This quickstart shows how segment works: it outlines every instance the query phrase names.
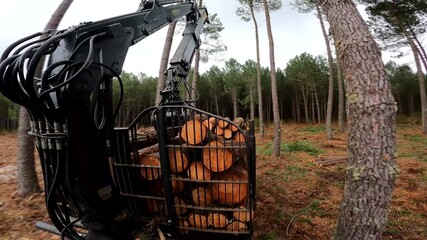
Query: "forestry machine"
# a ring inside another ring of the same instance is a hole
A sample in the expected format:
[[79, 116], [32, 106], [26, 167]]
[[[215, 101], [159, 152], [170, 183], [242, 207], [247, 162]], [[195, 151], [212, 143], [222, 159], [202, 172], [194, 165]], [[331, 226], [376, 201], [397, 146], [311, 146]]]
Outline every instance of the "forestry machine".
[[[252, 239], [255, 201], [255, 143], [253, 122], [246, 123], [214, 115], [194, 107], [194, 103], [185, 101], [180, 96], [179, 87], [181, 83], [186, 84], [193, 56], [201, 42], [200, 37], [204, 24], [208, 22], [207, 10], [188, 0], [148, 0], [142, 2], [136, 12], [99, 21], [82, 23], [60, 31], [50, 30], [33, 34], [10, 45], [3, 53], [0, 60], [0, 91], [5, 97], [27, 109], [30, 119], [30, 134], [34, 137], [43, 172], [46, 205], [50, 222], [37, 222], [36, 227], [72, 240], [195, 239]], [[141, 111], [128, 127], [115, 127], [115, 120], [123, 100], [124, 90], [120, 75], [128, 48], [169, 24], [185, 17], [186, 22], [183, 37], [166, 71], [166, 88], [161, 92], [162, 100], [160, 104]], [[120, 96], [113, 95], [113, 89], [118, 90]]]

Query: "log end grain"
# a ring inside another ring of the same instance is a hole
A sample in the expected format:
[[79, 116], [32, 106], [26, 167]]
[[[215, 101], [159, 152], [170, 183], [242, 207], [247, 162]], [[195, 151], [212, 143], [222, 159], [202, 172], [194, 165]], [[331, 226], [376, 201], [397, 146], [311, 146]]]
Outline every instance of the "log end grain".
[[224, 215], [219, 213], [210, 213], [208, 216], [208, 221], [209, 225], [213, 227], [214, 228], [223, 228], [228, 225], [228, 220], [227, 216]]
[[181, 129], [180, 136], [182, 140], [191, 145], [196, 145], [201, 143], [206, 139], [208, 130], [207, 129], [200, 121], [194, 120], [190, 120], [185, 123]]
[[202, 214], [192, 213], [194, 214], [190, 214], [188, 218], [188, 221], [191, 226], [197, 229], [207, 229], [208, 227], [208, 225], [207, 216], [201, 215]]
[[169, 154], [170, 172], [173, 173], [180, 173], [186, 169], [189, 163], [189, 161], [186, 152], [185, 152], [181, 149], [169, 148]]
[[212, 141], [205, 146], [207, 147], [203, 149], [203, 161], [205, 166], [209, 169], [214, 172], [222, 172], [228, 169], [232, 166], [233, 162], [233, 154], [229, 149], [225, 148], [224, 144], [218, 141]]
[[190, 179], [195, 180], [211, 180], [212, 176], [212, 172], [207, 168], [205, 166], [202, 162], [193, 162], [189, 167], [187, 171], [187, 174]]
[[230, 181], [229, 183], [212, 183], [212, 194], [214, 199], [223, 204], [228, 205], [232, 205], [239, 204], [245, 201], [247, 197], [248, 193], [248, 183], [238, 183], [241, 182], [247, 182], [248, 178], [246, 173], [242, 171], [235, 170], [231, 170], [220, 174], [218, 178], [219, 180]]
[[212, 202], [213, 198], [210, 189], [207, 189], [203, 187], [196, 187], [192, 192], [192, 194], [193, 204], [197, 206], [204, 207], [209, 206]]
[[144, 179], [151, 180], [155, 180], [161, 177], [160, 163], [160, 159], [159, 154], [149, 154], [151, 155], [144, 156], [140, 158], [141, 172], [141, 174]]

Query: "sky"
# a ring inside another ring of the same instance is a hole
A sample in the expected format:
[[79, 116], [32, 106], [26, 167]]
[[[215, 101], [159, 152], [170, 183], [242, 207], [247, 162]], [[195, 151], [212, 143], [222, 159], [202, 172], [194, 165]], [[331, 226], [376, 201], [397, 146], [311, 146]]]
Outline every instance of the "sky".
[[[322, 55], [326, 57], [326, 49], [319, 22], [314, 13], [299, 13], [289, 5], [289, 1], [285, 0], [281, 10], [271, 13], [271, 19], [275, 48], [276, 67], [284, 69], [289, 60], [304, 52], [314, 55]], [[213, 64], [224, 68], [224, 61], [234, 58], [242, 64], [249, 59], [256, 60], [254, 27], [253, 22], [244, 22], [235, 13], [239, 3], [234, 0], [204, 0], [209, 13], [217, 13], [225, 28], [221, 33], [222, 40], [227, 46], [227, 51], [219, 56], [219, 60], [212, 60], [207, 63], [201, 63], [200, 72], [207, 71]], [[36, 32], [42, 30], [54, 11], [62, 0], [41, 0], [37, 1], [19, 0], [8, 1], [1, 0], [0, 15], [0, 54], [9, 45], [19, 39]], [[124, 14], [135, 12], [139, 4], [140, 0], [74, 0], [71, 6], [60, 24], [59, 29], [64, 29], [83, 22], [100, 20]], [[167, 28], [161, 30], [146, 38], [130, 48], [123, 69], [128, 72], [144, 73], [150, 76], [158, 76], [160, 60]], [[261, 66], [269, 67], [269, 54], [268, 41], [264, 13], [257, 14], [260, 37]], [[412, 65], [410, 55], [403, 59], [392, 59], [401, 64], [406, 63]], [[175, 35], [171, 55], [181, 39], [181, 35]], [[385, 62], [391, 59], [391, 53], [383, 52], [383, 58]]]

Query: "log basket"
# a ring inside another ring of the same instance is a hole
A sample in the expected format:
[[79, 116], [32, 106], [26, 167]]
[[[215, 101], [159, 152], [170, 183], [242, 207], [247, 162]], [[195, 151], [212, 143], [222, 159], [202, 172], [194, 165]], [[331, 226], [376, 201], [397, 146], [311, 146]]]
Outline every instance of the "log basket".
[[[114, 158], [112, 164], [112, 172], [114, 180], [126, 205], [127, 214], [141, 223], [156, 221], [161, 230], [179, 239], [252, 239], [255, 202], [255, 141], [253, 120], [247, 128], [242, 122], [236, 123], [227, 118], [218, 116], [187, 105], [164, 105], [145, 109], [127, 128], [115, 128]], [[232, 129], [231, 135], [217, 134], [214, 128]]]

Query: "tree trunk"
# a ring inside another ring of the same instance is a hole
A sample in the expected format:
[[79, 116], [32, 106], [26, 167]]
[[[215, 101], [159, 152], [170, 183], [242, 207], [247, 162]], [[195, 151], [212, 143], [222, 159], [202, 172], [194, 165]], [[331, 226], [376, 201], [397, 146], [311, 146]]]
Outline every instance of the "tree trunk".
[[268, 36], [269, 42], [270, 67], [271, 75], [271, 88], [272, 92], [271, 93], [273, 109], [273, 115], [275, 134], [274, 133], [273, 155], [276, 157], [280, 157], [281, 129], [281, 123], [279, 111], [278, 96], [277, 90], [276, 71], [275, 63], [274, 48], [274, 43], [271, 26], [270, 19], [269, 7], [267, 1], [268, 0], [263, 0], [263, 4], [265, 13], [267, 29]]
[[34, 145], [34, 138], [27, 133], [30, 132], [30, 121], [27, 111], [24, 107], [21, 107], [19, 114], [19, 122], [18, 133], [19, 137], [18, 143], [17, 166], [17, 175], [18, 195], [25, 196], [31, 194], [36, 193], [41, 191], [38, 183], [38, 179], [37, 174], [35, 170]]
[[[193, 72], [192, 85], [192, 89], [190, 97], [191, 97], [191, 101], [195, 101], [196, 100], [196, 96], [197, 86], [199, 75], [200, 54], [200, 48], [199, 48], [195, 50], [194, 57], [194, 65]], [[202, 0], [199, 0], [198, 4], [198, 8], [202, 6], [203, 2]], [[196, 106], [196, 102], [193, 102], [192, 106]]]
[[[18, 135], [19, 143], [18, 141], [17, 171], [17, 180], [18, 194], [23, 196], [39, 192], [40, 190], [38, 183], [37, 175], [35, 170], [34, 147], [34, 143], [33, 138], [28, 135], [30, 129], [29, 118], [26, 108], [20, 107]], [[52, 15], [49, 21], [45, 26], [45, 30], [50, 29], [57, 29], [61, 20], [70, 6], [73, 0], [63, 0]], [[36, 76], [40, 76], [43, 68], [43, 64], [40, 64], [36, 70]], [[42, 59], [40, 62], [44, 62]]]
[[334, 41], [336, 52], [337, 75], [338, 87], [339, 102], [338, 103], [338, 131], [342, 134], [345, 130], [344, 122], [345, 110], [344, 90], [341, 66], [340, 60], [338, 54], [338, 47], [337, 42], [334, 38]]
[[422, 119], [422, 132], [423, 134], [427, 134], [427, 99], [425, 81], [425, 76], [422, 70], [419, 54], [418, 50], [414, 42], [410, 36], [407, 36], [408, 41], [410, 45], [414, 55], [414, 59], [416, 64], [417, 74], [419, 82], [420, 90], [421, 107]]
[[411, 28], [409, 29], [413, 38], [418, 46], [417, 47], [419, 51], [419, 53], [421, 60], [422, 61], [426, 71], [427, 71], [427, 54], [424, 48], [416, 35], [414, 31]]
[[171, 48], [173, 42], [173, 38], [177, 21], [175, 21], [169, 24], [164, 45], [163, 51], [161, 59], [159, 71], [159, 75], [157, 87], [156, 100], [155, 105], [159, 105], [161, 101], [161, 97], [160, 93], [165, 87], [165, 82], [166, 78], [165, 71], [167, 70], [169, 59]]
[[395, 159], [396, 141], [396, 104], [391, 92], [391, 87], [381, 57], [380, 49], [370, 33], [367, 25], [361, 16], [352, 0], [322, 0], [321, 5], [325, 12], [336, 39], [344, 77], [347, 85], [349, 131], [348, 136], [348, 159], [344, 191], [335, 239], [380, 239], [386, 226], [388, 211], [392, 197], [392, 193], [397, 172], [397, 167]]
[[249, 7], [254, 24], [255, 29], [256, 43], [257, 66], [257, 81], [258, 99], [258, 103], [259, 123], [260, 137], [263, 138], [264, 136], [264, 119], [263, 104], [262, 93], [261, 72], [260, 56], [259, 43], [259, 34], [257, 21], [254, 13], [253, 6], [253, 1], [251, 0], [249, 2], [248, 0]]
[[316, 4], [316, 9], [317, 13], [320, 23], [327, 50], [328, 61], [329, 73], [329, 80], [328, 95], [327, 106], [326, 121], [326, 125], [327, 139], [329, 140], [333, 139], [333, 135], [331, 123], [332, 119], [333, 101], [334, 80], [333, 67], [333, 61], [330, 43], [328, 36], [326, 32], [324, 24], [321, 10], [319, 4]]
[[250, 100], [250, 118], [253, 120], [255, 117], [255, 111], [254, 96], [253, 97], [254, 93], [252, 92], [254, 92], [252, 87], [251, 85], [249, 90]]

